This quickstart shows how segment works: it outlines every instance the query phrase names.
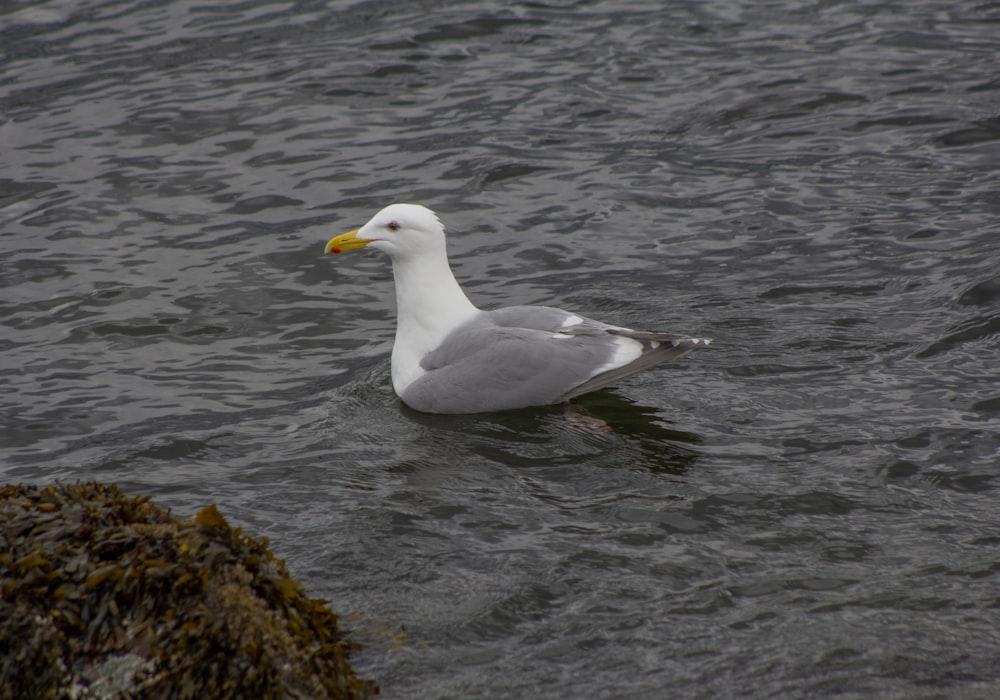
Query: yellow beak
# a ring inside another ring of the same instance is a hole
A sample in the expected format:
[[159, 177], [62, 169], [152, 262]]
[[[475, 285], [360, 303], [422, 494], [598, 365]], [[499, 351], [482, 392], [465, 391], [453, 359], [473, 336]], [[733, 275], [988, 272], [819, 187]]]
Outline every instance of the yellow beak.
[[338, 236], [330, 240], [326, 245], [324, 252], [338, 254], [344, 251], [363, 248], [373, 241], [370, 239], [357, 238], [358, 230], [354, 230]]

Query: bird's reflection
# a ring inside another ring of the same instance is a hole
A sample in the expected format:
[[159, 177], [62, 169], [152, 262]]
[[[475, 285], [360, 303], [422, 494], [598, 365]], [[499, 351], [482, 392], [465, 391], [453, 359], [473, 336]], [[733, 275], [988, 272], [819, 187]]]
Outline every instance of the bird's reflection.
[[502, 452], [519, 463], [537, 465], [551, 459], [552, 463], [566, 464], [568, 459], [577, 458], [582, 461], [593, 458], [595, 452], [615, 451], [622, 459], [616, 460], [631, 468], [661, 473], [680, 474], [688, 470], [698, 458], [702, 438], [697, 434], [672, 428], [663, 408], [638, 404], [611, 390], [600, 390], [563, 404], [485, 414], [461, 415], [441, 415], [416, 412], [400, 402], [398, 406], [405, 417], [431, 431], [423, 437], [455, 446], [457, 434], [461, 434], [466, 447], [496, 460]]

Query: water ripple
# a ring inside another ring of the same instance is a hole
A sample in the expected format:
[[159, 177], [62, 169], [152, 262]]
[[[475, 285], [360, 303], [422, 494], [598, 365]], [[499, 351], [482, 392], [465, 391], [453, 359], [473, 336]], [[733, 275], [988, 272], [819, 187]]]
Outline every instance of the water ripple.
[[[885, 3], [622, 3], [551, 0], [504, 5], [299, 0], [214, 7], [192, 3], [24, 3], [0, 12], [0, 285], [0, 418], [0, 466], [7, 481], [105, 478], [188, 514], [215, 501], [231, 520], [270, 538], [308, 588], [350, 615], [367, 647], [355, 661], [380, 680], [386, 697], [659, 697], [667, 686], [675, 697], [959, 696], [996, 695], [998, 533], [994, 505], [1000, 412], [996, 378], [998, 265], [996, 20], [994, 6], [919, 0], [901, 12]], [[430, 417], [407, 410], [392, 394], [387, 364], [393, 336], [391, 271], [377, 254], [324, 260], [321, 245], [392, 200], [423, 201], [438, 210], [448, 227], [455, 271], [482, 304], [553, 303], [626, 325], [713, 336], [712, 348], [563, 407], [488, 416]]]

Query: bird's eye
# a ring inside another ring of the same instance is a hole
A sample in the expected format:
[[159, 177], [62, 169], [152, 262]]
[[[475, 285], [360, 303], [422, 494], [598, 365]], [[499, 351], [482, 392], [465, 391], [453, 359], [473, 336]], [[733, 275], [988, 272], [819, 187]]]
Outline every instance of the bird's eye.
[[394, 221], [390, 221], [387, 225], [387, 228], [392, 231], [396, 231], [399, 230], [400, 226], [398, 222]]

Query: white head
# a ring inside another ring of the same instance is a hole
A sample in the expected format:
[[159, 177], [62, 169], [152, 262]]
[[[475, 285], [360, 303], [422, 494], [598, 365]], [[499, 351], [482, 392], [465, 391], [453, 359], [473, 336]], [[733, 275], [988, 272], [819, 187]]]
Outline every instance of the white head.
[[432, 252], [445, 251], [445, 238], [443, 226], [433, 211], [421, 205], [399, 203], [386, 206], [361, 228], [338, 236], [327, 242], [325, 253], [337, 253], [364, 247], [372, 247], [386, 252], [394, 260], [400, 260]]

